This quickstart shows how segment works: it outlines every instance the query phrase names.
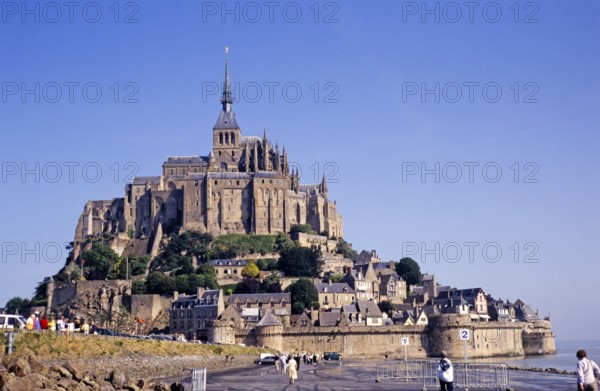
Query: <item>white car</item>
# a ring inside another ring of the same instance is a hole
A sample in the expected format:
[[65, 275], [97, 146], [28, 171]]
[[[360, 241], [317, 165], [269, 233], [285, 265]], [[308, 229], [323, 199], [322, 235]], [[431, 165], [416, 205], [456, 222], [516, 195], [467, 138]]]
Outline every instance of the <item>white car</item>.
[[24, 329], [26, 326], [26, 319], [22, 316], [18, 315], [14, 315], [2, 314], [0, 317], [0, 329], [16, 330], [20, 329]]

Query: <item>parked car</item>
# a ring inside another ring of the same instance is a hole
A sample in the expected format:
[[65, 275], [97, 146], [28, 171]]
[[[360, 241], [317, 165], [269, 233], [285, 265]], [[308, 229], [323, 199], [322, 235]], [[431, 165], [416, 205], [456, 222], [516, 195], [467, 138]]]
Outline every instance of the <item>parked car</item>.
[[26, 319], [22, 316], [18, 315], [14, 315], [2, 314], [0, 317], [0, 329], [16, 330], [25, 328], [26, 324]]
[[325, 352], [323, 358], [328, 361], [333, 360], [342, 360], [342, 356], [340, 353], [334, 352]]
[[269, 355], [263, 356], [261, 354], [261, 358], [257, 359], [255, 362], [260, 365], [274, 365], [278, 358], [277, 357], [273, 355]]
[[115, 332], [113, 330], [101, 328], [97, 328], [96, 330], [96, 334], [98, 335], [111, 336], [115, 336]]

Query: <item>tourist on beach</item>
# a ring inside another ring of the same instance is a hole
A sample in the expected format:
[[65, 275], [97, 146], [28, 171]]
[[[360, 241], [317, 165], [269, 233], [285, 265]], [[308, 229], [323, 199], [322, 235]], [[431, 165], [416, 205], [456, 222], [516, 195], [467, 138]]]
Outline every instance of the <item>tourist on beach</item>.
[[447, 354], [444, 350], [441, 353], [441, 358], [437, 365], [437, 375], [440, 382], [441, 391], [454, 391], [453, 382], [453, 367], [451, 361], [447, 358]]
[[287, 369], [289, 381], [289, 384], [294, 384], [294, 383], [297, 378], [297, 363], [293, 356], [290, 356], [290, 358], [287, 364]]
[[598, 384], [596, 378], [598, 376], [600, 376], [600, 369], [597, 364], [593, 361], [587, 358], [587, 352], [582, 349], [577, 351], [576, 355], [578, 359], [577, 368], [577, 382], [579, 391], [598, 391]]

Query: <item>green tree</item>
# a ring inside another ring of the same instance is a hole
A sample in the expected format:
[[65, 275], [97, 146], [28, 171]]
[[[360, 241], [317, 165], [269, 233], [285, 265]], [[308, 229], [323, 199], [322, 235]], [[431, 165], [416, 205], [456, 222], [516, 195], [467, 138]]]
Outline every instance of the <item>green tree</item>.
[[279, 269], [287, 276], [316, 277], [321, 273], [324, 263], [318, 250], [304, 247], [295, 247], [284, 250], [281, 254], [278, 264]]
[[146, 280], [146, 292], [150, 294], [164, 294], [162, 295], [172, 294], [176, 289], [176, 285], [175, 281], [171, 277], [167, 276], [163, 273], [159, 272], [154, 272], [149, 274]]
[[280, 279], [278, 274], [274, 273], [269, 276], [262, 281], [260, 285], [260, 291], [266, 293], [281, 293], [281, 288]]
[[401, 259], [396, 265], [396, 273], [406, 281], [408, 285], [419, 285], [422, 281], [422, 276], [419, 264], [411, 258], [406, 257]]
[[85, 261], [84, 266], [84, 274], [87, 280], [103, 280], [109, 277], [110, 274], [118, 260], [118, 255], [107, 245], [97, 242], [92, 245], [92, 248], [83, 252], [82, 259]]
[[230, 234], [228, 235], [222, 235], [217, 238], [212, 245], [211, 250], [212, 250], [211, 257], [213, 259], [226, 259], [238, 257], [243, 257], [252, 254], [260, 254], [264, 255], [273, 252], [275, 248], [275, 235], [259, 235], [237, 234]]
[[252, 278], [245, 278], [239, 283], [238, 283], [235, 289], [235, 293], [237, 294], [254, 293], [258, 293], [260, 289], [260, 282], [258, 279]]
[[184, 269], [183, 274], [189, 274], [192, 261], [194, 257], [201, 263], [206, 262], [210, 259], [210, 246], [214, 238], [208, 233], [204, 233], [197, 231], [186, 231], [181, 234], [173, 234], [169, 237], [169, 241], [161, 255], [154, 260], [152, 267], [153, 270], [172, 271], [179, 269]]
[[275, 259], [267, 258], [261, 258], [256, 261], [256, 264], [260, 271], [268, 271], [277, 270], [277, 262]]
[[353, 250], [350, 244], [343, 239], [339, 237], [338, 242], [336, 248], [336, 253], [341, 254], [346, 258], [352, 259], [352, 260], [356, 261], [358, 254], [355, 250]]
[[292, 311], [295, 314], [300, 314], [307, 308], [313, 307], [314, 308], [319, 308], [318, 297], [318, 292], [311, 280], [305, 278], [301, 278], [286, 289], [286, 292], [291, 293]]
[[260, 271], [256, 264], [253, 262], [248, 262], [248, 264], [243, 268], [241, 273], [243, 277], [255, 278], [259, 275]]
[[287, 235], [282, 233], [279, 233], [276, 238], [275, 241], [275, 247], [276, 251], [281, 253], [283, 251], [289, 248], [296, 246], [295, 242]]
[[290, 228], [290, 233], [297, 233], [295, 232], [302, 233], [312, 234], [316, 235], [318, 233], [308, 224], [293, 224]]
[[381, 312], [384, 313], [388, 314], [390, 317], [392, 314], [392, 310], [393, 312], [394, 308], [393, 304], [389, 301], [385, 300], [378, 303], [378, 306]]
[[24, 299], [20, 297], [16, 296], [18, 297], [14, 297], [7, 301], [6, 306], [5, 304], [5, 309], [8, 314], [11, 314], [22, 313], [23, 309], [24, 309], [30, 306], [30, 302], [29, 299]]
[[145, 294], [146, 292], [146, 284], [145, 280], [134, 280], [132, 283], [132, 294]]

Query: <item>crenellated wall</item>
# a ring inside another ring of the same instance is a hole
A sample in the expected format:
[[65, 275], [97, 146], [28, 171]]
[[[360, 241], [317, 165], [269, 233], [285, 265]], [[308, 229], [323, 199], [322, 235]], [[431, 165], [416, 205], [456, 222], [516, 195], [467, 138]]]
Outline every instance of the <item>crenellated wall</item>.
[[387, 326], [307, 327], [303, 328], [289, 327], [259, 327], [249, 330], [237, 330], [230, 326], [216, 326], [212, 332], [213, 342], [255, 344], [284, 352], [321, 352], [332, 351], [339, 352], [348, 357], [382, 358], [385, 354], [391, 357], [404, 357], [404, 347], [401, 342], [403, 337], [408, 337], [407, 353], [410, 358], [438, 357], [443, 349], [452, 357], [463, 357], [465, 344], [460, 338], [460, 330], [469, 329], [470, 337], [466, 344], [468, 357], [477, 358], [519, 356], [538, 354], [552, 354], [556, 352], [550, 322], [545, 321], [534, 323], [488, 322], [470, 322], [467, 317], [447, 316], [431, 317], [428, 326]]

